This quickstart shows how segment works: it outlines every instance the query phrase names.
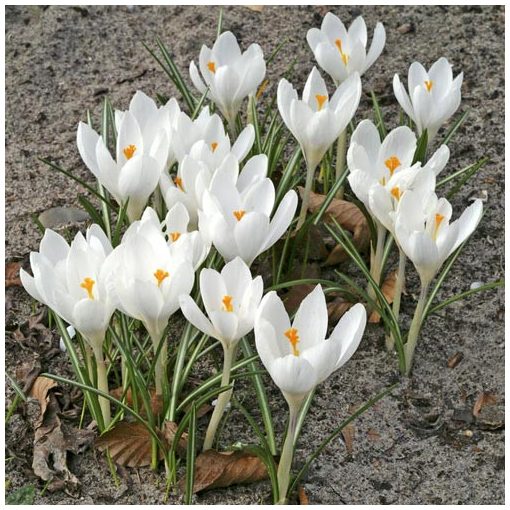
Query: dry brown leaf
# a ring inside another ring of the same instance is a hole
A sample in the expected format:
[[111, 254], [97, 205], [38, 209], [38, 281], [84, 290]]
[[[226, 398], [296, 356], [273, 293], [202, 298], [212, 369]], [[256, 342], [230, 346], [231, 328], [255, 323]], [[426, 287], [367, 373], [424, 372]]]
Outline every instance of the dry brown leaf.
[[[173, 442], [176, 433], [178, 428], [178, 424], [174, 422], [170, 421], [165, 421], [163, 425], [162, 432], [164, 438], [168, 444], [169, 449]], [[176, 450], [177, 454], [182, 457], [186, 456], [187, 445], [188, 441], [188, 433], [183, 433], [180, 438]]]
[[[398, 271], [394, 271], [389, 273], [381, 286], [381, 290], [387, 301], [390, 305], [393, 302]], [[368, 320], [369, 323], [379, 323], [381, 318], [380, 314], [375, 310], [373, 310]]]
[[21, 286], [22, 284], [20, 279], [19, 272], [21, 266], [21, 262], [7, 262], [5, 266], [5, 286], [6, 288], [14, 286]]
[[374, 429], [370, 428], [367, 432], [368, 439], [371, 441], [379, 441], [381, 438], [381, 436], [379, 432], [378, 432]]
[[[153, 414], [157, 415], [157, 416], [161, 414], [163, 410], [163, 403], [162, 396], [156, 394], [155, 388], [150, 388], [149, 390], [151, 398], [151, 406]], [[110, 395], [119, 400], [122, 398], [124, 391], [125, 390], [121, 387], [110, 390]], [[132, 408], [133, 406], [133, 401], [131, 389], [128, 389], [125, 396], [127, 405]], [[142, 416], [146, 416], [146, 412], [144, 408], [140, 408], [140, 412]]]
[[[296, 311], [304, 298], [315, 288], [315, 285], [305, 284], [300, 285], [296, 285], [290, 288], [289, 291], [282, 295], [282, 300], [288, 313], [292, 313]], [[288, 281], [303, 279], [315, 279], [320, 277], [320, 268], [317, 263], [307, 264], [304, 272], [301, 272], [301, 268], [297, 271], [291, 272], [288, 276]]]
[[330, 322], [335, 323], [353, 306], [353, 303], [348, 301], [341, 297], [337, 297], [332, 301], [327, 304], [328, 315]]
[[[95, 447], [101, 451], [108, 450], [110, 455], [114, 462], [121, 465], [131, 467], [138, 467], [150, 465], [152, 452], [151, 437], [149, 430], [142, 424], [138, 422], [133, 423], [122, 421], [117, 424], [114, 428], [108, 431], [96, 440]], [[161, 459], [163, 453], [159, 452]]]
[[49, 398], [48, 394], [51, 389], [57, 387], [57, 382], [49, 378], [42, 376], [38, 376], [32, 386], [29, 396], [39, 401], [40, 409], [40, 414], [39, 423], [42, 423], [49, 402]]
[[304, 487], [300, 485], [298, 488], [298, 494], [299, 504], [302, 505], [309, 505], [309, 499], [305, 491]]
[[248, 5], [246, 6], [249, 10], [257, 12], [262, 12], [263, 8], [264, 10], [264, 5]]
[[[200, 454], [196, 459], [196, 464], [195, 477], [193, 489], [194, 493], [207, 489], [225, 487], [236, 484], [252, 483], [258, 481], [266, 479], [268, 475], [265, 464], [256, 456], [244, 451], [226, 452], [219, 452], [211, 449]], [[181, 489], [184, 487], [185, 481], [183, 478], [180, 483]]]
[[497, 400], [495, 395], [487, 392], [483, 392], [479, 394], [479, 395], [473, 407], [472, 413], [474, 417], [478, 417], [481, 411], [484, 406], [492, 405], [496, 404]]
[[[341, 226], [352, 233], [352, 240], [357, 249], [361, 251], [367, 248], [370, 240], [370, 231], [365, 217], [362, 212], [354, 203], [339, 199], [334, 198], [327, 209], [324, 218], [328, 221], [334, 220]], [[334, 265], [344, 261], [349, 257], [339, 245], [332, 250], [324, 265]], [[313, 213], [318, 211], [326, 198], [327, 196], [311, 192], [308, 210]], [[304, 189], [299, 187], [300, 196], [302, 196]]]
[[355, 428], [353, 423], [349, 423], [342, 431], [342, 434], [343, 438], [346, 448], [348, 454], [352, 456], [353, 450], [353, 444], [355, 437]]
[[458, 351], [448, 359], [447, 366], [451, 369], [455, 368], [462, 360], [464, 356], [462, 352]]

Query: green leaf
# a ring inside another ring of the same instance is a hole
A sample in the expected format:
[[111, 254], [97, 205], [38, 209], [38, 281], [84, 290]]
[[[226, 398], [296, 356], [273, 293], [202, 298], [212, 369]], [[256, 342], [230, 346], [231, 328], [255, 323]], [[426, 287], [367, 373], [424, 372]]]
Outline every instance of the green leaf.
[[426, 128], [422, 133], [417, 142], [417, 145], [412, 164], [419, 162], [425, 164], [427, 156], [428, 136], [428, 132]]
[[469, 114], [469, 110], [464, 111], [447, 132], [442, 142], [442, 144], [449, 145], [450, 142], [457, 131], [465, 121]]
[[222, 32], [223, 16], [223, 10], [224, 9], [220, 8], [219, 16], [218, 20], [216, 37], [219, 38]]
[[469, 181], [485, 164], [488, 160], [488, 158], [484, 158], [474, 165], [470, 170], [465, 172], [465, 174], [453, 188], [447, 193], [446, 198], [450, 200], [450, 199], [457, 194], [467, 181]]
[[6, 495], [5, 502], [6, 505], [33, 505], [35, 498], [35, 487], [32, 485], [25, 485]]
[[378, 101], [375, 93], [371, 90], [371, 95], [374, 114], [375, 119], [377, 128], [378, 128], [381, 139], [385, 139], [387, 131], [385, 125], [382, 115], [382, 112]]
[[469, 174], [469, 179], [473, 175], [472, 171], [476, 168], [475, 172], [479, 170], [482, 167], [489, 161], [489, 157], [484, 157], [478, 161], [459, 170], [437, 182], [436, 188], [444, 185], [452, 180], [453, 180], [460, 176], [465, 174]]
[[184, 503], [188, 505], [192, 504], [193, 489], [195, 474], [196, 446], [196, 435], [197, 421], [196, 404], [192, 403], [189, 421], [188, 440], [187, 446], [186, 465], [185, 492]]

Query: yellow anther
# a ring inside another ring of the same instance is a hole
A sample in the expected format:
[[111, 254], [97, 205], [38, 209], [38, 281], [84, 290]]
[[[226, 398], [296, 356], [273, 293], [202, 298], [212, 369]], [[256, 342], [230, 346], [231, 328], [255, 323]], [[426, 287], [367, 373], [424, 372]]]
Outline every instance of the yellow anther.
[[225, 295], [222, 300], [223, 305], [224, 307], [224, 311], [229, 312], [233, 312], [232, 296], [228, 295]]
[[294, 356], [299, 356], [299, 350], [297, 349], [297, 345], [299, 341], [299, 339], [298, 330], [294, 328], [291, 328], [284, 332], [284, 334], [287, 338], [291, 344], [292, 348], [292, 352]]
[[388, 169], [390, 173], [391, 177], [395, 171], [401, 164], [400, 160], [395, 156], [393, 155], [385, 161], [385, 165]]
[[134, 154], [137, 149], [135, 145], [131, 144], [132, 145], [129, 145], [123, 149], [123, 152], [125, 156], [128, 160], [132, 158]]
[[379, 181], [382, 186], [385, 186], [386, 184], [386, 177], [383, 176], [380, 180], [381, 181]]
[[207, 66], [210, 71], [210, 72], [215, 73], [216, 71], [216, 67], [215, 62], [211, 61], [210, 60], [207, 64]]
[[168, 272], [163, 270], [164, 269], [157, 269], [154, 273], [154, 277], [155, 277], [158, 283], [158, 287], [160, 287], [162, 282], [166, 279], [165, 278], [169, 277], [169, 273]]
[[240, 221], [242, 219], [246, 212], [245, 210], [236, 210], [238, 211], [233, 211], [233, 214], [237, 220], [238, 221]]
[[170, 236], [173, 242], [177, 241], [181, 235], [181, 233], [179, 232], [172, 232], [171, 231]]
[[401, 197], [401, 193], [399, 188], [398, 186], [393, 188], [390, 191], [391, 195], [398, 201], [399, 201]]
[[327, 99], [327, 95], [321, 95], [317, 94], [315, 97], [317, 102], [318, 107], [318, 111], [320, 111], [322, 108]]
[[343, 52], [341, 39], [336, 39], [335, 42], [335, 44], [339, 51], [344, 65], [347, 65], [349, 58], [349, 56]]
[[430, 92], [433, 86], [433, 81], [431, 80], [428, 80], [424, 81], [425, 86], [428, 92]]
[[86, 277], [80, 285], [80, 287], [86, 290], [88, 294], [88, 298], [90, 299], [94, 299], [93, 292], [92, 290], [95, 283], [96, 282], [92, 279], [88, 277]]
[[435, 223], [433, 235], [433, 239], [436, 240], [439, 228], [441, 224], [444, 219], [444, 215], [439, 214], [435, 214]]
[[212, 142], [211, 145], [211, 149], [213, 153], [214, 153], [218, 146], [218, 143], [216, 142]]
[[175, 185], [182, 191], [184, 191], [183, 187], [182, 178], [178, 177], [175, 177], [174, 180]]

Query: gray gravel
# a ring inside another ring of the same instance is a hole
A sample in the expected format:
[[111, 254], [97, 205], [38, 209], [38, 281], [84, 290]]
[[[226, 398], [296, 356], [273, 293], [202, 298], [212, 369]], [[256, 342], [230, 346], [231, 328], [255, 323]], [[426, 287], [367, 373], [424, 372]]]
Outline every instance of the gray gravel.
[[[504, 292], [497, 289], [445, 309], [427, 322], [417, 351], [414, 377], [357, 421], [352, 455], [338, 439], [330, 445], [310, 471], [303, 485], [312, 503], [321, 504], [502, 504], [504, 500], [504, 427], [499, 426], [504, 418]], [[80, 160], [75, 144], [76, 125], [88, 108], [97, 119], [105, 93], [117, 107], [125, 108], [137, 88], [153, 96], [156, 92], [172, 95], [176, 93], [141, 44], [160, 36], [172, 49], [178, 65], [185, 70], [204, 42], [210, 45], [214, 38], [219, 8], [214, 7], [6, 7], [6, 258], [27, 261], [29, 250], [36, 249], [41, 238], [30, 217], [55, 206], [78, 206], [79, 187], [41, 164], [37, 158], [49, 156], [90, 182], [91, 176]], [[504, 7], [354, 7], [332, 7], [333, 11], [348, 22], [362, 12], [371, 32], [379, 19], [387, 28], [386, 51], [363, 79], [364, 92], [374, 90], [382, 99], [383, 113], [390, 127], [399, 121], [390, 83], [395, 72], [405, 75], [413, 59], [428, 66], [443, 54], [454, 64], [454, 73], [464, 71], [462, 110], [470, 109], [470, 116], [452, 145], [451, 172], [487, 155], [490, 163], [452, 201], [458, 215], [472, 200], [487, 191], [486, 215], [440, 293], [442, 299], [467, 289], [474, 281], [487, 282], [504, 277], [504, 219]], [[164, 477], [143, 469], [125, 471], [119, 489], [114, 485], [104, 459], [93, 450], [71, 460], [71, 467], [84, 486], [79, 500], [61, 492], [40, 494], [44, 484], [34, 478], [30, 468], [33, 432], [21, 412], [14, 415], [7, 428], [6, 475], [10, 492], [28, 484], [36, 485], [36, 504], [154, 504], [163, 502]], [[349, 364], [320, 387], [304, 428], [296, 459], [296, 467], [347, 414], [350, 406], [362, 403], [396, 378], [396, 359], [385, 353], [382, 330], [371, 325], [361, 346]], [[302, 85], [314, 61], [305, 41], [306, 30], [319, 24], [326, 7], [266, 7], [260, 14], [243, 7], [226, 7], [223, 28], [233, 30], [244, 47], [258, 41], [267, 56], [284, 37], [290, 41], [267, 70], [272, 84], [267, 94], [274, 94], [278, 76], [295, 56], [298, 61], [291, 81]], [[7, 369], [11, 374], [20, 363], [43, 348], [36, 345], [29, 348], [18, 343], [11, 332], [31, 314], [29, 297], [19, 288], [9, 288], [7, 292]], [[250, 486], [211, 491], [195, 498], [198, 503], [259, 503], [271, 500], [268, 482]], [[250, 440], [247, 426], [235, 413], [221, 436], [225, 446], [238, 439]], [[498, 401], [477, 421], [470, 415], [475, 399], [483, 390], [495, 394]], [[268, 383], [278, 433], [283, 431], [285, 416], [282, 396]], [[402, 307], [407, 320], [417, 293], [417, 280], [409, 269], [408, 294]], [[69, 366], [63, 354], [44, 359], [45, 368], [69, 375]], [[364, 96], [356, 119], [371, 115], [369, 99]], [[447, 369], [447, 360], [458, 351], [465, 357], [455, 369]], [[237, 395], [251, 407], [250, 389], [239, 384]], [[58, 346], [58, 337], [49, 340]]]

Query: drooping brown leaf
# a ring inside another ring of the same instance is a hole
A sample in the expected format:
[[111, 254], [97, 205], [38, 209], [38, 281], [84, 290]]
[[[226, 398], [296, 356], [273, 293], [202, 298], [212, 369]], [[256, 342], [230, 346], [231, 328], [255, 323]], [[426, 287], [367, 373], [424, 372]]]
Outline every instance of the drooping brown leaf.
[[[354, 245], [361, 251], [367, 248], [370, 240], [370, 231], [365, 217], [362, 212], [354, 203], [339, 199], [333, 198], [325, 213], [324, 219], [330, 222], [334, 219], [343, 228], [351, 232]], [[348, 256], [340, 246], [336, 246], [331, 252], [324, 265], [335, 265], [346, 260]], [[324, 202], [327, 196], [311, 192], [308, 210], [313, 213], [318, 211]], [[304, 189], [299, 187], [300, 196], [302, 196]]]
[[[121, 421], [112, 429], [108, 431], [95, 441], [95, 447], [101, 451], [108, 450], [113, 461], [121, 465], [131, 467], [139, 467], [151, 465], [152, 451], [151, 436], [149, 430], [142, 424], [138, 422], [131, 423], [125, 421]], [[160, 450], [159, 454], [161, 459], [163, 454]]]
[[298, 496], [299, 504], [302, 505], [309, 505], [309, 499], [305, 491], [304, 487], [300, 485], [298, 488]]
[[16, 378], [20, 384], [22, 388], [24, 394], [28, 394], [41, 371], [41, 363], [37, 355], [23, 362], [16, 370]]
[[[170, 421], [165, 421], [162, 428], [162, 432], [163, 436], [167, 443], [169, 448], [170, 448], [174, 440], [175, 434], [178, 428], [178, 424], [174, 422]], [[177, 454], [181, 457], [185, 457], [186, 456], [188, 440], [188, 433], [183, 433], [180, 438], [176, 450]]]
[[67, 467], [67, 457], [68, 451], [78, 454], [85, 450], [92, 441], [94, 436], [94, 432], [87, 430], [80, 430], [62, 423], [59, 417], [60, 407], [57, 398], [51, 390], [55, 388], [57, 384], [52, 380], [42, 376], [37, 378], [32, 387], [30, 396], [39, 402], [41, 412], [34, 421], [33, 425], [35, 430], [32, 467], [35, 475], [47, 482], [47, 491], [54, 491], [63, 489], [70, 494], [78, 494], [80, 483], [78, 479]]
[[21, 286], [22, 284], [20, 279], [19, 272], [21, 266], [21, 262], [17, 262], [7, 262], [5, 266], [5, 288], [16, 286]]
[[[157, 395], [154, 387], [149, 389], [151, 400], [150, 398], [152, 413], [158, 417], [163, 411], [163, 400], [161, 395]], [[119, 387], [114, 389], [110, 390], [110, 395], [119, 400], [121, 400], [125, 390], [121, 387]], [[127, 405], [132, 408], [133, 406], [133, 400], [132, 395], [131, 388], [129, 388], [126, 393], [125, 397]], [[143, 406], [140, 407], [139, 411], [142, 416], [146, 416], [146, 412]], [[139, 402], [141, 405], [141, 398]]]
[[474, 417], [478, 417], [481, 411], [484, 406], [492, 405], [496, 404], [497, 400], [496, 395], [486, 392], [481, 392], [477, 398], [473, 407], [472, 413]]
[[[211, 449], [202, 453], [196, 458], [195, 471], [195, 477], [193, 489], [194, 493], [209, 489], [224, 487], [236, 484], [240, 484], [251, 483], [266, 479], [268, 475], [265, 464], [256, 456], [244, 451], [226, 452], [219, 452]], [[184, 489], [185, 479], [180, 480], [180, 488]]]
[[328, 314], [329, 319], [331, 323], [335, 323], [352, 307], [354, 303], [346, 300], [341, 296], [336, 298], [327, 304]]
[[[394, 271], [388, 274], [381, 287], [382, 292], [389, 304], [393, 302], [395, 291], [397, 276], [398, 271]], [[380, 314], [375, 310], [373, 310], [368, 320], [369, 323], [379, 323], [381, 318]]]

